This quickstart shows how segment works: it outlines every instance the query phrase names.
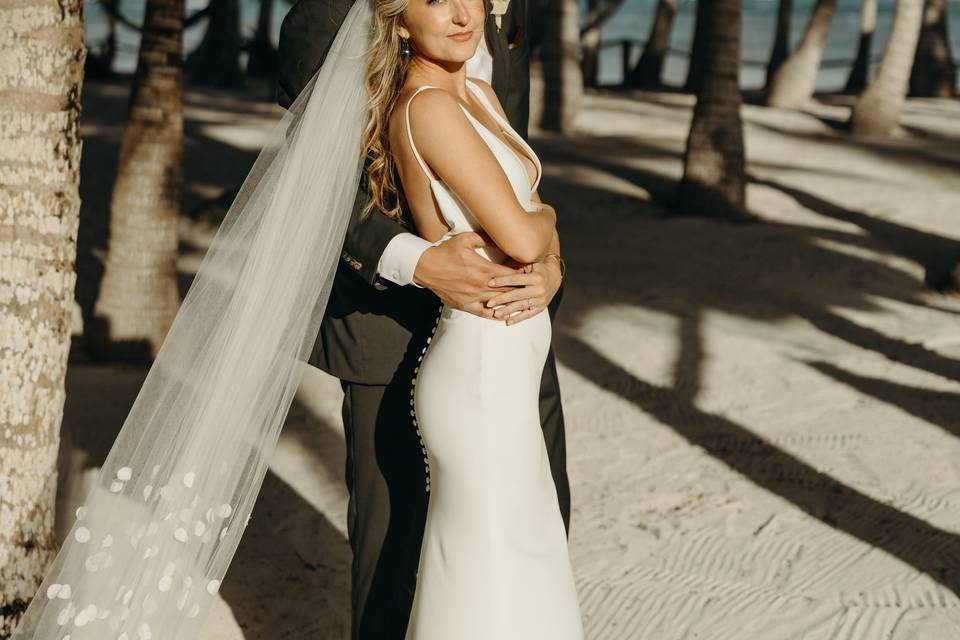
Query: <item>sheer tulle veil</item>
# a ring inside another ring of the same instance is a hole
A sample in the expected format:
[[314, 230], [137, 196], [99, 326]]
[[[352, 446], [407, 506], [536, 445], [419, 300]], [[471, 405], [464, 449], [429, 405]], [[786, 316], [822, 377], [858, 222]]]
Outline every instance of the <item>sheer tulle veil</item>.
[[369, 106], [365, 82], [373, 0], [357, 0], [350, 9], [322, 65], [274, 129], [238, 193], [212, 243], [92, 489], [76, 514], [75, 522], [12, 638], [16, 639], [125, 640], [184, 640], [197, 637], [244, 531], [325, 310], [362, 172], [361, 138]]

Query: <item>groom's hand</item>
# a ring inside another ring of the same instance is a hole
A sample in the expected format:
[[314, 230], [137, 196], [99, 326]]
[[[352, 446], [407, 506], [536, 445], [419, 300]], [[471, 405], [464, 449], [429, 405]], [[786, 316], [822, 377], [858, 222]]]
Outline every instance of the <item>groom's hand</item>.
[[484, 305], [487, 301], [504, 291], [503, 287], [489, 287], [489, 281], [494, 278], [513, 275], [515, 270], [507, 266], [489, 261], [476, 252], [475, 248], [496, 246], [487, 236], [473, 232], [461, 232], [437, 246], [426, 249], [421, 255], [412, 276], [415, 283], [432, 291], [447, 304], [485, 318], [494, 318], [494, 309]]

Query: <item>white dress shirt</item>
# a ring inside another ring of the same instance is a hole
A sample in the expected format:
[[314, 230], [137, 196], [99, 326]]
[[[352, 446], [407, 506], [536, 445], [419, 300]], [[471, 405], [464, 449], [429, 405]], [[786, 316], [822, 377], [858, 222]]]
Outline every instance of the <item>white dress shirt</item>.
[[[391, 239], [378, 262], [377, 271], [378, 275], [399, 285], [412, 284], [419, 287], [412, 279], [417, 264], [423, 252], [434, 245], [414, 233], [403, 232]], [[475, 53], [466, 63], [466, 75], [484, 80], [489, 83], [492, 78], [493, 61], [484, 34]]]

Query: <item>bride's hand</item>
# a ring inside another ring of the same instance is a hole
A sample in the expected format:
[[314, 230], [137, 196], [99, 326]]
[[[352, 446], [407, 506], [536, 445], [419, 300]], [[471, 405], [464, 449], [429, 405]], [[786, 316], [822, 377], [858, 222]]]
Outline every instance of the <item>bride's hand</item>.
[[498, 307], [494, 311], [494, 319], [505, 319], [506, 325], [512, 325], [534, 316], [546, 309], [560, 287], [561, 273], [558, 262], [552, 259], [525, 265], [512, 263], [516, 265], [511, 275], [497, 277], [490, 281], [491, 286], [509, 286], [513, 288], [490, 299], [486, 304], [489, 308]]

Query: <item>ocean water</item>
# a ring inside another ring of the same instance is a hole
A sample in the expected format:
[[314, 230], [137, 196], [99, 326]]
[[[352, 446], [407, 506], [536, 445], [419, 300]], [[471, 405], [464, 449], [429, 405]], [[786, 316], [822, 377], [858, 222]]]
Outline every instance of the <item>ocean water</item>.
[[[860, 0], [841, 0], [828, 39], [824, 58], [825, 64], [818, 75], [817, 88], [823, 92], [843, 88], [858, 45]], [[742, 86], [747, 89], [762, 86], [766, 61], [772, 46], [778, 0], [744, 0]], [[657, 0], [627, 0], [618, 12], [601, 30], [601, 42], [613, 42], [628, 39], [640, 42], [647, 39]], [[672, 35], [671, 52], [665, 64], [664, 79], [669, 84], [682, 85], [686, 76], [687, 56], [692, 41], [696, 4], [694, 0], [680, 0]], [[130, 73], [135, 67], [139, 37], [135, 31], [118, 26], [118, 53], [114, 69]], [[601, 84], [619, 82], [623, 73], [622, 50], [621, 46], [607, 46], [602, 49], [600, 61], [600, 80]], [[95, 51], [106, 35], [107, 25], [103, 11], [97, 3], [87, 3], [85, 7], [87, 44]], [[895, 0], [879, 0], [877, 31], [873, 42], [874, 56], [881, 56], [893, 16]], [[815, 0], [794, 0], [791, 46], [798, 44]], [[951, 14], [950, 33], [954, 56], [960, 58], [960, 0], [949, 0]], [[245, 35], [253, 35], [258, 13], [259, 0], [242, 0], [242, 29]], [[145, 0], [121, 0], [123, 14], [136, 22], [141, 22]], [[276, 41], [281, 21], [289, 6], [285, 0], [274, 0], [272, 38]], [[205, 28], [205, 21], [201, 21], [185, 33], [185, 48], [189, 51], [199, 43]], [[187, 0], [187, 14], [205, 7], [205, 0]], [[631, 64], [640, 56], [639, 44], [631, 49]], [[587, 0], [581, 0], [582, 14]]]

